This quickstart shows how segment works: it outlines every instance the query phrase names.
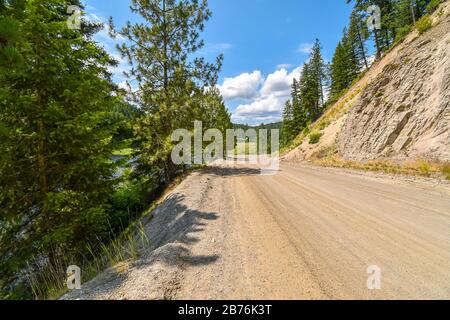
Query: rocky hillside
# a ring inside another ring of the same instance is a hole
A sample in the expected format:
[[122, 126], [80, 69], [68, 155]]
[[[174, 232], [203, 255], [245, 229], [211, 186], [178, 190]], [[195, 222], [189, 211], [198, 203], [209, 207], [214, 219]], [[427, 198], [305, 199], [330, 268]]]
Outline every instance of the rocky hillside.
[[385, 159], [394, 160], [421, 159], [450, 161], [450, 1], [446, 1], [433, 16], [433, 28], [419, 36], [417, 31], [412, 33], [400, 44], [395, 47], [372, 67], [359, 82], [354, 85], [345, 96], [329, 109], [319, 121], [310, 128], [315, 134], [322, 135], [318, 144], [311, 144], [307, 136], [303, 135], [300, 146], [285, 155], [285, 160], [305, 160], [322, 153], [333, 152], [343, 159], [360, 161]]

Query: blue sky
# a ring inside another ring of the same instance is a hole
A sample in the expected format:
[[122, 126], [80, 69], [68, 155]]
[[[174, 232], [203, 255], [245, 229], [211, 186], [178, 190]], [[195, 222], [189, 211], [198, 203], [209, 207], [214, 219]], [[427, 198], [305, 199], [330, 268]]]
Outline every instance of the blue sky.
[[[308, 57], [308, 50], [316, 38], [322, 42], [324, 59], [330, 60], [334, 49], [341, 36], [343, 28], [347, 24], [352, 5], [347, 5], [345, 0], [278, 0], [209, 0], [209, 6], [213, 13], [213, 17], [207, 23], [202, 37], [206, 45], [200, 54], [211, 60], [219, 53], [224, 53], [225, 59], [218, 85], [235, 122], [255, 124], [280, 120], [282, 107], [289, 96], [290, 84], [294, 77], [299, 77], [301, 73], [301, 66]], [[106, 22], [109, 16], [113, 17], [117, 26], [121, 26], [128, 20], [132, 21], [138, 18], [131, 14], [129, 8], [130, 0], [85, 0], [86, 11], [96, 19]], [[96, 36], [97, 40], [103, 43], [108, 50], [118, 58], [114, 48], [114, 41], [108, 38], [105, 31]], [[125, 79], [120, 73], [127, 68], [125, 61], [121, 61], [120, 66], [113, 70], [115, 82], [122, 83]]]

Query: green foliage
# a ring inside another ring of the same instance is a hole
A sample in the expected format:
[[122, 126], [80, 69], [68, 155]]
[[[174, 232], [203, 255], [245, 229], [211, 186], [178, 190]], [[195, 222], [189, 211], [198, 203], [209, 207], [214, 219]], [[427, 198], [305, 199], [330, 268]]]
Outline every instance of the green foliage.
[[[9, 68], [11, 66], [19, 67], [22, 62], [22, 57], [16, 46], [21, 40], [21, 26], [19, 22], [12, 17], [8, 16], [0, 16], [0, 70]], [[10, 70], [14, 72], [14, 69]]]
[[423, 175], [427, 175], [429, 174], [431, 169], [430, 165], [427, 161], [421, 160], [418, 164], [418, 168], [419, 172], [423, 174]]
[[132, 178], [132, 171], [124, 172], [123, 183], [118, 186], [111, 197], [111, 205], [112, 209], [109, 216], [109, 225], [113, 235], [120, 232], [137, 218], [138, 218], [143, 210], [148, 206], [151, 195], [157, 196], [158, 192], [158, 187], [156, 183], [151, 180], [145, 180], [137, 178], [135, 179]]
[[409, 34], [412, 30], [412, 26], [410, 25], [404, 25], [406, 26], [399, 27], [397, 30], [396, 41], [400, 41], [401, 40]]
[[447, 163], [442, 166], [442, 174], [443, 174], [445, 179], [450, 180], [450, 164], [448, 163]]
[[112, 108], [120, 98], [116, 94], [107, 69], [115, 64], [101, 46], [92, 41], [92, 35], [101, 29], [101, 25], [84, 22], [81, 31], [67, 28], [67, 5], [82, 5], [77, 1], [53, 0], [8, 1], [0, 19], [0, 54], [7, 58], [7, 72], [0, 65], [0, 81], [2, 85], [0, 105], [0, 119], [2, 136], [0, 148], [4, 151], [0, 158], [0, 244], [0, 287], [7, 295], [10, 290], [9, 283], [24, 280], [18, 277], [25, 268], [37, 261], [45, 261], [50, 265], [54, 263], [54, 250], [60, 250], [75, 256], [82, 254], [86, 242], [94, 242], [108, 238], [109, 208], [109, 199], [115, 184], [114, 174], [117, 165], [108, 159], [115, 148], [113, 137], [122, 120], [111, 118]]
[[294, 79], [292, 86], [291, 94], [292, 100], [287, 102], [284, 109], [283, 116], [282, 144], [286, 146], [310, 123], [317, 120], [321, 116], [325, 109], [325, 92], [329, 84], [329, 73], [328, 66], [324, 61], [321, 51], [321, 46], [319, 40], [317, 39], [311, 51], [310, 59], [304, 64], [302, 74], [299, 80]]
[[431, 17], [429, 15], [425, 15], [417, 22], [416, 27], [419, 32], [419, 34], [422, 34], [432, 28], [433, 24]]
[[427, 6], [426, 9], [427, 13], [433, 13], [437, 8], [443, 1], [444, 0], [431, 0]]
[[291, 101], [287, 101], [284, 108], [283, 113], [283, 123], [281, 132], [282, 138], [282, 145], [285, 145], [289, 144], [291, 140], [295, 138], [294, 121], [292, 105]]
[[314, 145], [319, 143], [321, 138], [323, 135], [323, 133], [319, 132], [312, 132], [309, 136], [309, 144]]
[[211, 14], [206, 1], [144, 0], [132, 0], [132, 11], [142, 17], [147, 23], [129, 23], [120, 30], [114, 30], [113, 21], [109, 24], [113, 35], [120, 35], [129, 40], [118, 47], [123, 57], [127, 57], [135, 65], [128, 76], [138, 81], [139, 92], [133, 99], [140, 107], [142, 114], [137, 120], [134, 129], [137, 140], [137, 148], [139, 155], [137, 172], [145, 176], [157, 176], [161, 184], [167, 184], [178, 170], [170, 158], [172, 148], [171, 135], [174, 130], [181, 129], [193, 130], [194, 120], [203, 121], [203, 127], [223, 129], [231, 127], [230, 116], [217, 89], [204, 90], [205, 87], [214, 88], [222, 61], [222, 55], [219, 55], [214, 63], [208, 63], [202, 58], [194, 57], [195, 53], [204, 46], [199, 37], [206, 21], [210, 18]]
[[358, 60], [357, 52], [355, 49], [360, 45], [350, 42], [355, 40], [350, 39], [349, 32], [344, 28], [343, 38], [338, 44], [335, 51], [330, 68], [331, 78], [331, 99], [335, 100], [350, 86], [360, 73], [362, 66]]

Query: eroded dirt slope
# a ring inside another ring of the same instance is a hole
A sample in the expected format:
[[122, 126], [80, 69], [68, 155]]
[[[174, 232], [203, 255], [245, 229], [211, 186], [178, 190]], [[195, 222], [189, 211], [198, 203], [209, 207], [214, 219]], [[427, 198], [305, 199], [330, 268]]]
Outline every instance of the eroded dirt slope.
[[396, 46], [380, 60], [376, 62], [358, 82], [334, 105], [326, 113], [313, 127], [313, 131], [321, 132], [323, 136], [318, 144], [310, 145], [308, 137], [304, 138], [300, 145], [283, 156], [288, 161], [309, 159], [324, 150], [334, 150], [343, 159], [359, 161], [381, 159], [400, 161], [411, 159], [422, 159], [445, 161], [450, 161], [450, 1], [446, 1], [433, 15], [434, 27], [420, 36], [416, 31], [408, 35], [403, 42]]

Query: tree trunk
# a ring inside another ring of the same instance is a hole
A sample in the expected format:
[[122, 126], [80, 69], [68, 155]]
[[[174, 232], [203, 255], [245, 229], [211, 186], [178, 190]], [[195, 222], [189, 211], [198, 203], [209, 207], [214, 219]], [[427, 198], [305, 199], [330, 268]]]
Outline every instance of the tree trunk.
[[321, 108], [323, 108], [324, 104], [324, 92], [323, 87], [322, 78], [323, 77], [319, 76], [319, 82], [321, 93]]
[[385, 28], [384, 31], [385, 40], [385, 44], [387, 48], [390, 46], [389, 35], [388, 29]]
[[358, 32], [358, 40], [360, 48], [366, 68], [367, 69], [369, 68], [368, 63], [365, 52], [364, 46], [361, 35], [359, 29]]
[[377, 29], [376, 28], [372, 29], [374, 30], [374, 36], [377, 53], [376, 54], [377, 59], [381, 57], [381, 49], [379, 41]]
[[[39, 180], [39, 189], [42, 199], [42, 213], [45, 218], [47, 218], [48, 210], [48, 205], [47, 198], [49, 189], [48, 184], [46, 158], [45, 151], [46, 153], [45, 140], [45, 128], [43, 120], [40, 117], [37, 121], [37, 132], [38, 136], [37, 145], [37, 161]], [[39, 109], [40, 113], [43, 113], [45, 108], [45, 100], [43, 97], [43, 92], [39, 84], [36, 89], [37, 97], [37, 105]], [[40, 61], [41, 51], [41, 40], [38, 36], [35, 40], [36, 46], [36, 51], [38, 58], [37, 64], [39, 65]]]
[[415, 9], [414, 10], [415, 4], [414, 6], [415, 1], [413, 0], [411, 0], [410, 6], [412, 19], [413, 23], [414, 26], [416, 24], [416, 20]]
[[44, 125], [42, 120], [39, 120], [38, 123], [38, 156], [37, 156], [39, 175], [39, 181], [40, 191], [44, 200], [46, 198], [48, 191], [48, 182], [46, 170], [45, 144], [44, 139], [45, 130]]
[[168, 33], [167, 29], [166, 10], [166, 0], [163, 0], [163, 23], [164, 27], [163, 28], [164, 32], [163, 39], [164, 37], [163, 44], [164, 55], [163, 70], [164, 73], [163, 78], [164, 76], [163, 82], [166, 99], [166, 103], [167, 102], [168, 94]]

